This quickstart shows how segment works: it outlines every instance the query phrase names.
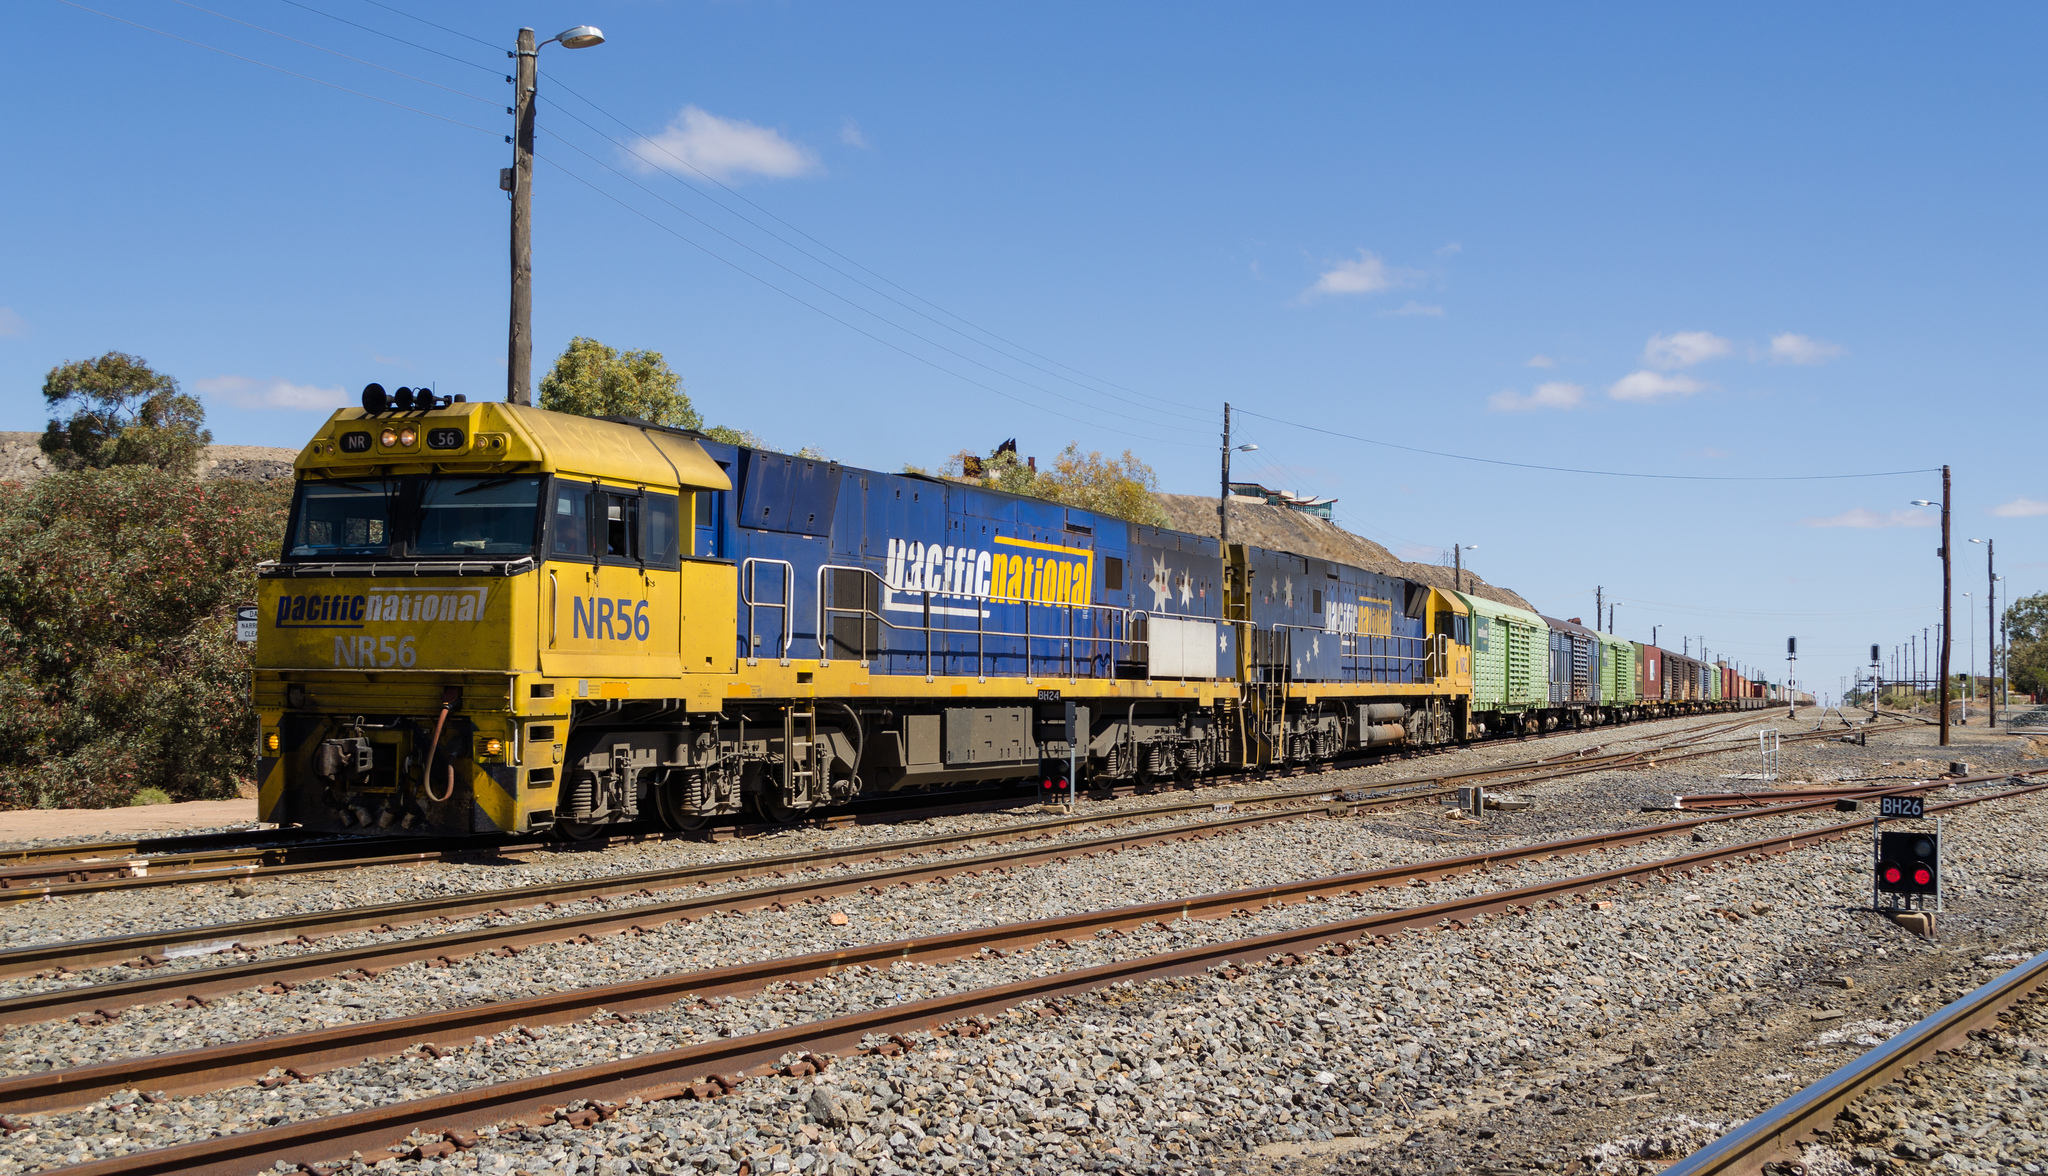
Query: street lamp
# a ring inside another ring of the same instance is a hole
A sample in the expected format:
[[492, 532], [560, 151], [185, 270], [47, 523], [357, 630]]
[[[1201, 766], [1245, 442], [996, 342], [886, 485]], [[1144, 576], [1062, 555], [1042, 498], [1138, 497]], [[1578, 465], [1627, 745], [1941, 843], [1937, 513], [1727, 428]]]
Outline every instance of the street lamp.
[[[1479, 545], [1473, 544], [1461, 545], [1454, 543], [1454, 590], [1462, 593], [1462, 550], [1476, 550]], [[1596, 616], [1596, 628], [1598, 619]]]
[[1987, 726], [1996, 728], [1997, 714], [1997, 668], [1996, 584], [1998, 579], [1995, 573], [1995, 541], [1990, 538], [1972, 538], [1968, 542], [1985, 544], [1987, 548], [1987, 648], [1988, 654], [1987, 677], [1991, 685], [1987, 702]]
[[538, 45], [532, 28], [519, 29], [516, 51], [507, 54], [517, 58], [514, 107], [515, 131], [508, 139], [515, 146], [514, 166], [501, 172], [501, 187], [511, 192], [511, 295], [508, 340], [508, 402], [521, 405], [532, 404], [531, 361], [532, 344], [531, 255], [531, 189], [535, 118], [535, 90], [538, 48], [554, 42], [573, 50], [601, 45], [605, 38], [596, 27], [579, 24]]
[[[1943, 601], [1942, 624], [1943, 640], [1940, 644], [1937, 669], [1940, 676], [1939, 705], [1940, 709], [1939, 742], [1942, 747], [1950, 745], [1950, 727], [1949, 706], [1951, 689], [1949, 680], [1952, 640], [1951, 476], [1949, 465], [1942, 466], [1943, 497], [1940, 501], [1942, 538], [1938, 554], [1942, 561], [1943, 575]], [[1929, 507], [1937, 505], [1933, 500], [1912, 500], [1912, 505]]]
[[1227, 506], [1230, 495], [1230, 462], [1232, 452], [1249, 452], [1258, 450], [1256, 443], [1246, 443], [1233, 446], [1230, 439], [1231, 431], [1231, 412], [1229, 403], [1225, 402], [1224, 407], [1221, 455], [1221, 481], [1218, 511], [1219, 517], [1219, 544], [1224, 561], [1228, 564], [1228, 525]]

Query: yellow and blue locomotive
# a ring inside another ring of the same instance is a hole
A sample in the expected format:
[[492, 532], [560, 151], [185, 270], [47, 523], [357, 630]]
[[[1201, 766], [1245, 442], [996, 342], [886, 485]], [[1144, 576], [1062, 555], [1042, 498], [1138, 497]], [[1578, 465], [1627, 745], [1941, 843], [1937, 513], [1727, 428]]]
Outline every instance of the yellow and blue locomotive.
[[255, 698], [260, 714], [262, 817], [316, 829], [398, 828], [441, 833], [558, 831], [575, 837], [638, 821], [680, 830], [745, 810], [775, 821], [882, 792], [1063, 777], [1071, 755], [1085, 783], [1165, 782], [1217, 771], [1308, 763], [1357, 749], [1449, 743], [1466, 737], [1472, 678], [1467, 599], [1423, 584], [1301, 555], [1237, 545], [922, 475], [882, 473], [746, 447], [627, 418], [592, 419], [502, 403], [472, 403], [370, 386], [363, 408], [337, 411], [300, 454], [285, 550], [262, 567]]

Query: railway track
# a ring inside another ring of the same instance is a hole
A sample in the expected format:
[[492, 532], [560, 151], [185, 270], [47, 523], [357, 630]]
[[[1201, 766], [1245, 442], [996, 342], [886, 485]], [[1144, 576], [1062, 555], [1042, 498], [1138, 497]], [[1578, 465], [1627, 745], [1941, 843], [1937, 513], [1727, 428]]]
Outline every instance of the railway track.
[[[452, 897], [397, 902], [75, 942], [60, 941], [0, 951], [0, 977], [128, 963], [153, 968], [177, 959], [363, 930], [389, 929], [435, 919], [452, 920], [503, 911], [742, 880], [1065, 834], [1080, 829], [1215, 809], [1206, 799], [1050, 819], [998, 829], [945, 834], [860, 847], [830, 848], [487, 891]], [[1512, 777], [1522, 784], [1617, 768], [1659, 756], [1665, 761], [1723, 753], [1727, 748], [1674, 749], [1691, 746], [1731, 726], [1719, 723], [1670, 743], [1636, 751], [1589, 755], [1582, 752], [1511, 764], [1381, 782], [1371, 794], [1346, 804], [1377, 806], [1423, 801], [1448, 794], [1457, 783]], [[1109, 849], [1208, 828], [1220, 831], [1315, 815], [1320, 809], [1306, 809], [1218, 818], [1155, 835], [1097, 839], [1094, 849], [1080, 850], [1070, 841], [1052, 849], [1020, 851], [1017, 863]], [[1341, 792], [1325, 789], [1278, 791], [1229, 801], [1230, 806], [1332, 802]], [[421, 943], [402, 949], [412, 954], [350, 960], [341, 967], [385, 967], [439, 953], [419, 954]], [[126, 991], [155, 993], [175, 978], [155, 982], [137, 981], [121, 986]], [[35, 1004], [36, 996], [0, 1001], [0, 1023], [5, 1023], [17, 1001]], [[273, 960], [231, 967], [250, 976]], [[101, 882], [63, 893], [89, 893], [108, 888]], [[547, 920], [535, 926], [561, 925], [563, 920]], [[944, 873], [950, 863], [928, 868]], [[177, 994], [207, 995], [216, 989]], [[568, 929], [563, 938], [584, 932]]]
[[[211, 883], [229, 884], [324, 871], [416, 864], [423, 861], [458, 861], [481, 855], [515, 856], [560, 848], [552, 843], [495, 836], [456, 838], [389, 837], [340, 839], [285, 830], [266, 830], [253, 834], [208, 834], [187, 838], [143, 839], [0, 849], [0, 904], [59, 896]], [[1040, 803], [1035, 795], [1018, 795], [1013, 791], [975, 801], [949, 796], [936, 805], [927, 798], [889, 798], [804, 820], [788, 827], [822, 829], [1028, 807]], [[686, 836], [645, 832], [612, 835], [601, 841], [578, 843], [577, 851]], [[1226, 786], [1297, 774], [1293, 772], [1221, 776], [1204, 781], [1205, 786]], [[768, 830], [776, 826], [737, 824], [715, 828], [711, 836], [720, 840]], [[1707, 734], [1754, 723], [1759, 716], [1747, 713], [1742, 719], [1708, 725]], [[1305, 775], [1318, 775], [1350, 765], [1338, 761], [1295, 770]], [[1082, 795], [1096, 799], [1129, 796], [1136, 791], [1128, 786]], [[1572, 729], [1519, 738], [1518, 743], [1585, 732]], [[1468, 779], [1486, 772], [1436, 773], [1435, 780]]]
[[1959, 1046], [1972, 1032], [1993, 1026], [2001, 1014], [2048, 984], [2048, 952], [2042, 952], [1956, 1000], [1796, 1094], [1746, 1121], [1738, 1128], [1666, 1170], [1667, 1176], [1745, 1176], [1764, 1172], [1767, 1165], [1799, 1165], [1799, 1143], [1814, 1132], [1827, 1129], [1837, 1115], [1863, 1095], [1940, 1052]]
[[[1318, 815], [1316, 811], [1291, 810], [1238, 816], [1162, 830], [1127, 833], [810, 880], [777, 883], [736, 891], [386, 942], [107, 983], [51, 990], [0, 1000], [0, 1025], [29, 1023], [82, 1013], [111, 1015], [125, 1008], [164, 1000], [203, 1000], [262, 984], [293, 983], [355, 971], [375, 972], [409, 963], [439, 960], [450, 963], [481, 952], [514, 952], [536, 944], [646, 931], [675, 920], [704, 918], [719, 913], [792, 906], [863, 890], [912, 885], [1166, 843], [1216, 837], [1257, 825]], [[1369, 880], [1445, 877], [1505, 863], [1631, 844], [1727, 820], [1810, 811], [1832, 805], [1832, 797], [1808, 802], [1606, 833], [1443, 860], [1439, 874], [1419, 867], [1358, 875]], [[1346, 813], [1408, 799], [1396, 796], [1342, 803]], [[1924, 792], [1947, 786], [1947, 780], [1895, 786], [1894, 794]], [[6, 1098], [0, 1094], [0, 1114], [6, 1110]]]
[[[1857, 820], [1522, 886], [1154, 954], [805, 1023], [111, 1159], [66, 1169], [79, 1175], [247, 1171], [279, 1163], [308, 1164], [392, 1145], [414, 1133], [467, 1132], [508, 1119], [550, 1120], [564, 1103], [714, 1097], [738, 1084], [746, 1072], [766, 1073], [792, 1053], [846, 1052], [875, 1036], [948, 1029], [969, 1019], [1118, 983], [1194, 974], [1412, 929], [1468, 925], [1475, 919], [1565, 902], [1578, 895], [1708, 870], [1866, 831]], [[1456, 858], [1395, 868], [749, 964], [462, 1009], [13, 1079], [0, 1085], [0, 1108], [19, 1113], [84, 1102], [118, 1090], [148, 1090], [157, 1082], [218, 1086], [290, 1061], [301, 1073], [426, 1041], [451, 1040], [590, 1013], [662, 1006], [686, 995], [701, 996], [823, 976], [864, 963], [955, 959], [1000, 945], [1031, 946], [1062, 932], [1072, 935], [1342, 895], [1415, 877], [1451, 874]], [[1934, 813], [2048, 789], [2046, 782], [1929, 806]], [[1513, 855], [1557, 854], [1569, 841], [1475, 856], [1497, 865]], [[1600, 835], [1600, 839], [1660, 837], [1676, 829], [1660, 827]], [[1777, 811], [1755, 810], [1698, 818], [1688, 824], [1738, 820]]]
[[[360, 1061], [422, 1041], [454, 1042], [520, 1025], [560, 1024], [600, 1007], [616, 1011], [659, 1007], [687, 997], [754, 991], [778, 981], [810, 979], [849, 967], [956, 959], [989, 948], [1006, 949], [1157, 922], [1222, 918], [1236, 911], [1315, 900], [1333, 893], [1423, 883], [1511, 864], [1589, 853], [1651, 841], [1712, 824], [1811, 811], [1832, 805], [1825, 799], [1716, 815], [1348, 874], [886, 943], [572, 991], [165, 1056], [0, 1080], [0, 1115], [77, 1105], [115, 1090], [154, 1088], [187, 1092], [260, 1075], [286, 1061], [304, 1071]], [[393, 964], [506, 947], [646, 929], [680, 918], [796, 902], [883, 885], [908, 885], [1012, 867], [1016, 855], [1000, 854], [819, 882], [804, 882], [507, 928], [219, 969], [153, 983], [96, 986], [20, 998], [0, 1004], [0, 1023], [31, 1021], [75, 1011], [119, 1008], [180, 991], [207, 996], [290, 975], [327, 975], [372, 960]], [[1138, 837], [1099, 839], [1093, 853], [1198, 836], [1193, 830], [1178, 830]], [[1747, 850], [1808, 843], [1807, 833], [1747, 842]], [[1036, 851], [1049, 860], [1079, 855], [1083, 847], [1071, 843]], [[1943, 787], [1945, 782], [1898, 786], [1897, 795]], [[1687, 864], [1716, 858], [1711, 851], [1670, 860]], [[1862, 824], [1828, 827], [1829, 837]], [[2038, 784], [1996, 794], [2017, 796]]]

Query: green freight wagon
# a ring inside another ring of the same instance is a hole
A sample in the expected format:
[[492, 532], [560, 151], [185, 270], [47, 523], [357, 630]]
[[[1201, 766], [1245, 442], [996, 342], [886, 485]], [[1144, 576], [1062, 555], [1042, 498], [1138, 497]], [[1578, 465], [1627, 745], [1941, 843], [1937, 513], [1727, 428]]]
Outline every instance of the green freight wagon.
[[1548, 706], [1549, 649], [1550, 627], [1540, 616], [1529, 611], [1495, 601], [1459, 594], [1471, 613], [1473, 677], [1472, 720], [1490, 734], [1540, 723], [1541, 712]]
[[[1637, 658], [1638, 650], [1635, 642], [1600, 633], [1602, 651], [1599, 699], [1602, 705], [1617, 711], [1632, 712], [1640, 700], [1640, 668]], [[1616, 714], [1609, 717], [1618, 721], [1632, 716], [1626, 714]]]

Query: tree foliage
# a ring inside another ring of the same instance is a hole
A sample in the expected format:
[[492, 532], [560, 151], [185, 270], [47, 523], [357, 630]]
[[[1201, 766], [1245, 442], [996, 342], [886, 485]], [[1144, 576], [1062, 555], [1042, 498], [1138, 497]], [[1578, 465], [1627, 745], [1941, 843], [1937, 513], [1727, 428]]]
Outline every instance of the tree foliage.
[[2048, 593], [2039, 593], [2012, 603], [2005, 612], [2004, 623], [2010, 642], [2007, 669], [2013, 689], [2035, 695], [2048, 691]]
[[95, 359], [73, 361], [50, 369], [42, 391], [51, 412], [70, 411], [67, 417], [51, 416], [39, 446], [62, 471], [132, 465], [183, 473], [191, 472], [212, 435], [203, 427], [204, 409], [196, 399], [181, 392], [174, 377], [154, 371], [144, 359], [112, 350]]
[[540, 383], [540, 408], [583, 416], [633, 416], [667, 427], [702, 429], [703, 421], [683, 389], [680, 376], [671, 370], [660, 352], [643, 350], [620, 352], [591, 338], [575, 337]]
[[941, 476], [991, 489], [1044, 499], [1146, 525], [1167, 526], [1168, 520], [1154, 497], [1158, 482], [1156, 472], [1128, 449], [1119, 457], [1107, 457], [1100, 451], [1081, 452], [1078, 442], [1070, 442], [1046, 470], [1036, 470], [1016, 453], [1014, 442], [1006, 442], [984, 459], [965, 449], [954, 455], [942, 469]]
[[55, 474], [28, 486], [0, 482], [0, 808], [123, 804], [142, 789], [157, 788], [180, 800], [233, 795], [236, 782], [253, 777], [256, 724], [248, 699], [250, 652], [234, 636], [234, 605], [255, 601], [254, 563], [279, 549], [290, 486], [234, 481], [196, 482], [184, 473], [129, 466]]
[[[721, 425], [706, 426], [681, 385], [680, 377], [669, 369], [661, 353], [649, 350], [620, 352], [591, 338], [575, 337], [540, 383], [540, 407], [548, 410], [595, 417], [628, 415], [661, 425], [698, 431], [717, 442], [765, 450], [772, 447], [756, 433]], [[829, 461], [817, 447], [805, 446], [795, 456]]]

